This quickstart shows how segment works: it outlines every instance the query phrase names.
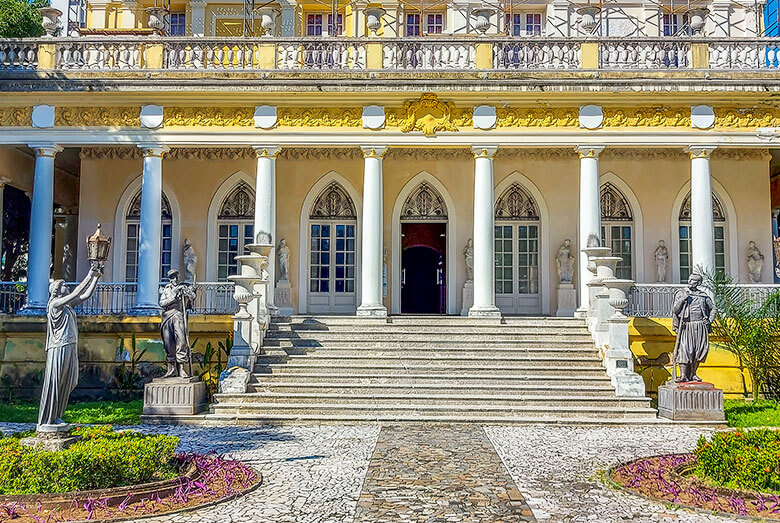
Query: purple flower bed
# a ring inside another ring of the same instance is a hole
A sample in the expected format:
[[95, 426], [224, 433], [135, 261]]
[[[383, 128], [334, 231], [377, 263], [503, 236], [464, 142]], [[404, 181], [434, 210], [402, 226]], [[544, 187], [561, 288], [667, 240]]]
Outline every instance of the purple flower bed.
[[169, 494], [162, 497], [156, 494], [138, 499], [129, 494], [120, 503], [114, 503], [115, 498], [105, 497], [81, 499], [75, 495], [72, 502], [53, 507], [44, 507], [43, 503], [7, 502], [0, 504], [0, 521], [47, 523], [87, 520], [132, 519], [190, 509], [228, 499], [251, 489], [260, 483], [261, 477], [251, 468], [239, 461], [212, 454], [199, 454], [189, 453], [176, 455], [181, 463], [181, 469], [194, 469], [196, 473], [181, 477], [178, 484]]
[[688, 472], [695, 468], [695, 454], [674, 454], [643, 458], [620, 465], [611, 471], [610, 478], [620, 486], [645, 497], [694, 509], [731, 514], [748, 517], [757, 517], [780, 520], [780, 495], [709, 486]]

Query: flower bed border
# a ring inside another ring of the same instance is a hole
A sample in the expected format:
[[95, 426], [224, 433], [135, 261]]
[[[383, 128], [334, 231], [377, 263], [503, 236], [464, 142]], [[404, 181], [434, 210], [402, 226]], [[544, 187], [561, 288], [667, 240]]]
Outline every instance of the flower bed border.
[[[669, 504], [698, 513], [721, 516], [748, 521], [764, 520], [773, 521], [780, 521], [780, 513], [774, 517], [742, 515], [732, 512], [727, 512], [699, 507], [672, 501], [663, 498], [650, 496], [639, 492], [614, 480], [613, 475], [618, 468], [643, 460], [676, 456], [692, 456], [692, 453], [668, 453], [645, 456], [619, 463], [607, 469], [604, 479], [609, 486], [633, 496], [656, 503]], [[737, 493], [747, 496], [754, 497], [757, 492], [723, 487], [703, 485], [707, 488], [711, 489], [722, 495]], [[676, 479], [683, 480], [687, 479], [680, 473], [685, 469], [692, 466], [693, 460], [670, 469], [669, 474]], [[701, 483], [697, 478], [696, 482]]]

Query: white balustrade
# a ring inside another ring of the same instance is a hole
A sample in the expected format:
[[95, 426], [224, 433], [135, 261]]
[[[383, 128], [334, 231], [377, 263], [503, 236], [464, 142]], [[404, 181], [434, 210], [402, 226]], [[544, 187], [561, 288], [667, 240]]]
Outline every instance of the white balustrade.
[[38, 52], [38, 41], [29, 42], [18, 40], [11, 40], [9, 41], [0, 41], [0, 70], [33, 69], [37, 68]]
[[780, 41], [767, 39], [761, 40], [751, 39], [749, 40], [714, 40], [709, 43], [709, 61], [711, 69], [765, 69], [776, 70], [780, 69]]
[[561, 39], [508, 39], [495, 42], [493, 46], [493, 68], [498, 69], [571, 69], [580, 67], [581, 57], [581, 42]]
[[277, 68], [284, 70], [313, 70], [366, 69], [366, 51], [365, 42], [359, 40], [341, 39], [321, 39], [314, 40], [298, 39], [282, 42], [277, 42]]
[[228, 39], [206, 39], [202, 38], [194, 39], [177, 38], [176, 40], [165, 41], [165, 57], [168, 69], [201, 70], [242, 70], [254, 68], [256, 61], [256, 45], [236, 42]]
[[475, 68], [476, 41], [442, 40], [414, 39], [392, 40], [383, 45], [383, 68], [388, 69], [421, 70], [458, 69], [471, 69]]
[[143, 64], [143, 46], [141, 40], [92, 39], [87, 37], [68, 40], [57, 46], [56, 68], [61, 69], [67, 69], [80, 70], [87, 69], [104, 70], [108, 69], [131, 70], [141, 69]]
[[600, 68], [605, 69], [678, 69], [689, 68], [691, 63], [691, 45], [689, 41], [665, 39], [605, 39], [600, 41]]

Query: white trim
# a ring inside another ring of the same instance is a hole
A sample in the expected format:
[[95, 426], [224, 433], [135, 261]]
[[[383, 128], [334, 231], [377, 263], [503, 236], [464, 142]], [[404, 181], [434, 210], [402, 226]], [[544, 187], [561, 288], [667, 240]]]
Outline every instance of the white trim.
[[[633, 269], [633, 279], [640, 283], [647, 282], [647, 276], [644, 271], [644, 260], [645, 260], [643, 215], [640, 203], [630, 186], [617, 175], [609, 170], [600, 175], [600, 188], [606, 183], [612, 183], [621, 193], [626, 199], [631, 207], [633, 231], [632, 263]], [[620, 222], [607, 222], [617, 226]], [[654, 273], [651, 281], [655, 280]], [[602, 226], [604, 226], [604, 220], [602, 219]]]
[[[143, 180], [142, 173], [132, 180], [123, 191], [120, 197], [116, 208], [114, 222], [114, 249], [112, 249], [112, 274], [106, 276], [106, 281], [126, 281], [126, 265], [125, 261], [127, 252], [125, 235], [126, 229], [126, 216], [133, 199], [141, 189]], [[163, 180], [162, 190], [170, 205], [172, 222], [171, 268], [180, 268], [181, 240], [180, 236], [181, 224], [181, 212], [175, 194], [169, 186]]]
[[299, 228], [299, 240], [298, 249], [299, 253], [298, 274], [298, 313], [303, 314], [307, 313], [308, 305], [309, 239], [308, 228], [310, 211], [316, 199], [327, 186], [334, 181], [340, 184], [353, 201], [357, 216], [355, 237], [356, 241], [355, 287], [356, 307], [361, 303], [361, 278], [362, 246], [360, 242], [362, 225], [362, 199], [360, 194], [348, 180], [335, 171], [330, 171], [322, 175], [319, 179], [311, 188], [304, 199], [301, 206]]
[[[726, 250], [727, 254], [726, 261], [726, 272], [739, 282], [739, 261], [737, 231], [737, 212], [727, 191], [715, 178], [711, 177], [712, 192], [716, 194], [726, 213], [726, 239], [728, 243]], [[671, 223], [671, 233], [672, 243], [671, 247], [672, 257], [672, 283], [678, 283], [680, 279], [679, 248], [679, 215], [683, 201], [690, 191], [690, 178], [682, 186], [677, 195], [672, 206]]]
[[550, 247], [550, 225], [548, 208], [542, 193], [533, 182], [519, 171], [512, 171], [497, 184], [494, 191], [496, 201], [515, 181], [531, 194], [539, 208], [539, 224], [541, 231], [540, 237], [539, 254], [540, 273], [539, 290], [541, 294], [541, 313], [549, 315], [553, 313], [551, 309], [551, 293], [556, 291], [550, 287], [551, 274], [550, 258], [548, 254]]
[[242, 181], [246, 183], [255, 191], [256, 181], [253, 176], [240, 169], [227, 177], [219, 186], [212, 197], [208, 210], [207, 218], [206, 241], [206, 269], [205, 271], [206, 281], [217, 282], [217, 268], [218, 248], [217, 225], [217, 217], [221, 206], [224, 200], [231, 191]]
[[392, 271], [390, 284], [392, 289], [391, 314], [401, 314], [401, 225], [400, 218], [401, 210], [408, 196], [423, 182], [429, 183], [443, 198], [447, 207], [447, 292], [447, 314], [457, 315], [460, 311], [457, 305], [458, 288], [456, 290], [458, 261], [462, 258], [458, 255], [456, 229], [456, 208], [454, 202], [446, 188], [438, 178], [426, 171], [421, 171], [410, 179], [402, 188], [396, 198], [391, 217], [392, 222], [391, 231], [391, 253]]

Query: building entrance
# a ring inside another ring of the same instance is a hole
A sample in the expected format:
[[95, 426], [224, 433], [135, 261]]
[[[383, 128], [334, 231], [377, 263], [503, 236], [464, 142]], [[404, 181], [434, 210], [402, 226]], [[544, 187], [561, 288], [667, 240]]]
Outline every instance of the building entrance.
[[401, 312], [416, 314], [444, 314], [446, 310], [446, 240], [447, 224], [440, 222], [402, 223], [401, 232], [402, 239], [401, 272]]

